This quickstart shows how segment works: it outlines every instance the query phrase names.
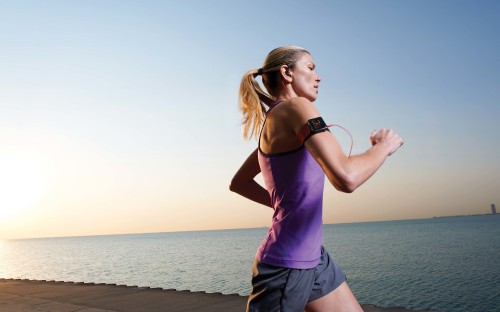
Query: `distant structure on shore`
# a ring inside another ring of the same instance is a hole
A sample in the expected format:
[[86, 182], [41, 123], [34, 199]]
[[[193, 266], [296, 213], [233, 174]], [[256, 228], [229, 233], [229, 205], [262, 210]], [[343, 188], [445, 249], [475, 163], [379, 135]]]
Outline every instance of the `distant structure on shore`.
[[491, 213], [492, 215], [496, 215], [496, 209], [495, 204], [491, 204]]

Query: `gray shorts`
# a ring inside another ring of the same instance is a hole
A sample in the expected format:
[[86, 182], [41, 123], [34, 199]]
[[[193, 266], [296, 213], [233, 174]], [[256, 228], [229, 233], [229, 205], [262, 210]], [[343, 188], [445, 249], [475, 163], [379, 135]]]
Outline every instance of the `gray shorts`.
[[249, 297], [247, 305], [247, 311], [256, 312], [258, 311], [263, 312], [280, 311], [287, 312], [298, 311], [303, 312], [307, 303], [322, 297], [328, 294], [342, 284], [347, 278], [340, 268], [329, 255], [327, 251], [322, 247], [320, 262], [315, 268], [307, 269], [296, 269], [277, 267], [255, 261], [253, 270], [252, 283], [252, 291]]

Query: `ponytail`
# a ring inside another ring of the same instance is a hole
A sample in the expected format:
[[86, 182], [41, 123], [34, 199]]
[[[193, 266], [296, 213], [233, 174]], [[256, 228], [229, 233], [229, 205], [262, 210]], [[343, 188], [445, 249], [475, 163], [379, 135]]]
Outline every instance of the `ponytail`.
[[264, 92], [255, 78], [257, 75], [262, 73], [262, 69], [254, 69], [249, 71], [244, 75], [240, 85], [239, 96], [239, 106], [243, 116], [242, 123], [244, 127], [243, 135], [246, 140], [253, 136], [257, 139], [260, 128], [264, 120], [266, 112], [266, 109], [264, 105], [271, 106], [275, 99], [270, 95]]

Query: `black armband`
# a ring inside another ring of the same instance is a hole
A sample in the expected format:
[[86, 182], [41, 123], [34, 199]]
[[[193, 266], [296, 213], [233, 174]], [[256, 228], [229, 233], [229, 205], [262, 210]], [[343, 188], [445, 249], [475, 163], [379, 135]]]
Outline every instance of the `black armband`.
[[309, 119], [305, 125], [301, 127], [298, 134], [299, 139], [303, 145], [306, 139], [315, 134], [318, 133], [325, 131], [329, 131], [328, 127], [324, 121], [322, 117], [317, 117], [315, 118]]

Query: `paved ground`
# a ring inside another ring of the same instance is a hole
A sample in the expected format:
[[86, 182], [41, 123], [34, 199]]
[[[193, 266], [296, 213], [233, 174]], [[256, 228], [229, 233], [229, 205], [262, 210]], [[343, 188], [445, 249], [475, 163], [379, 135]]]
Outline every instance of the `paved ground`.
[[[170, 312], [207, 311], [236, 312], [245, 311], [247, 297], [236, 295], [223, 295], [219, 293], [212, 293], [166, 290], [159, 288], [143, 288], [121, 285], [76, 283], [66, 282], [22, 280], [10, 279], [0, 279], [0, 312], [42, 312], [52, 311], [71, 312], [75, 311], [82, 312], [108, 312], [112, 311], [131, 312], [157, 312], [166, 311]], [[399, 308], [380, 308], [364, 304], [363, 309], [367, 312], [401, 312], [409, 310]]]
[[173, 311], [245, 311], [246, 298], [238, 295], [230, 295], [199, 293], [193, 293], [185, 291], [168, 290], [99, 284], [91, 284], [18, 280], [0, 280], [0, 311], [18, 312], [39, 311], [76, 311], [87, 312], [120, 311]]

